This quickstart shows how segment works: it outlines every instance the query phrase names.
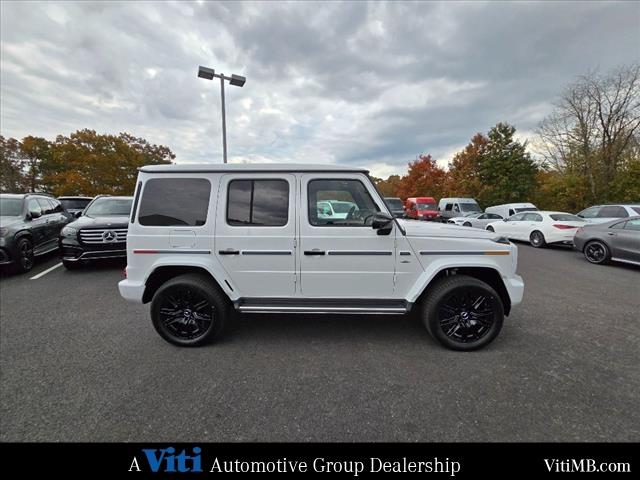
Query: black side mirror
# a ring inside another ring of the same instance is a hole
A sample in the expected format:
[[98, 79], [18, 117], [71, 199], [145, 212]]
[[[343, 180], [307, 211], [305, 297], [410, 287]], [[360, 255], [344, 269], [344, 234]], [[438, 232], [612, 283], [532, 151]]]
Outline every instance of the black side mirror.
[[506, 222], [509, 220], [506, 218], [501, 219], [505, 222]]
[[81, 217], [82, 215], [82, 211], [79, 211], [75, 213], [74, 217], [77, 218]]
[[376, 230], [378, 235], [388, 235], [392, 229], [393, 217], [392, 217], [385, 213], [379, 213], [375, 214], [371, 224], [373, 229]]
[[41, 217], [41, 212], [36, 210], [30, 210], [28, 214], [29, 218], [32, 219], [36, 219], [40, 217]]

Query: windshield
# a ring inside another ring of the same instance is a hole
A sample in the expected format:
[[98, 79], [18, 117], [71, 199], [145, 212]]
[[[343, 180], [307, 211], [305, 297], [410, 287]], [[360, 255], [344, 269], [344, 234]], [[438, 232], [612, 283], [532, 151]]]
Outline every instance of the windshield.
[[477, 203], [461, 203], [459, 204], [461, 211], [466, 212], [481, 212], [481, 210]]
[[386, 202], [388, 206], [392, 209], [401, 209], [403, 208], [403, 204], [401, 200], [397, 199], [385, 199]]
[[538, 208], [534, 207], [525, 207], [523, 208], [516, 208], [515, 211], [517, 213], [521, 212], [534, 211], [539, 211]]
[[0, 198], [0, 216], [20, 216], [22, 212], [22, 198]]
[[417, 209], [421, 211], [424, 210], [437, 210], [436, 204], [434, 203], [418, 203], [417, 205]]
[[475, 212], [473, 213], [469, 213], [464, 215], [465, 217], [470, 218], [476, 218], [483, 214], [481, 213], [483, 212]]
[[331, 204], [335, 213], [347, 213], [349, 212], [351, 208], [355, 206], [356, 205], [350, 202], [332, 202]]
[[550, 214], [551, 219], [555, 221], [562, 221], [585, 222], [585, 220], [575, 215], [569, 214]]
[[120, 215], [129, 216], [132, 204], [132, 199], [128, 198], [127, 199], [119, 198], [101, 198], [94, 201], [88, 208], [85, 215], [92, 216], [116, 216]]
[[67, 210], [72, 209], [78, 209], [83, 210], [91, 201], [91, 199], [58, 199]]
[[640, 207], [632, 207], [630, 208], [638, 214], [640, 214]]

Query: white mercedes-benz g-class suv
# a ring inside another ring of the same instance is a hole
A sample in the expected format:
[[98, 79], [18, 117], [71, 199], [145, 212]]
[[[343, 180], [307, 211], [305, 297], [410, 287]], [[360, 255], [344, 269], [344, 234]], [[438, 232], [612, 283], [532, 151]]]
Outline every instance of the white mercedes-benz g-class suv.
[[[403, 314], [416, 309], [430, 334], [447, 348], [470, 351], [487, 345], [499, 334], [506, 314], [522, 300], [524, 284], [516, 272], [518, 249], [505, 238], [490, 232], [450, 225], [393, 218], [365, 169], [329, 165], [227, 164], [223, 165], [161, 165], [140, 168], [128, 230], [126, 279], [119, 283], [120, 294], [129, 301], [151, 304], [151, 319], [156, 330], [164, 340], [180, 346], [197, 346], [218, 337], [234, 312], [253, 313]], [[346, 214], [331, 216], [322, 206], [328, 200], [351, 206]]]

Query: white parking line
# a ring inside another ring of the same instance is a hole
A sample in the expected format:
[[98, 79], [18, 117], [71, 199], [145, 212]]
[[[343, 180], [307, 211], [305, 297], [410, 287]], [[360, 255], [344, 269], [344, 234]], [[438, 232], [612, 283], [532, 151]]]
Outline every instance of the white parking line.
[[60, 262], [52, 267], [30, 278], [30, 280], [34, 280], [38, 279], [42, 277], [48, 273], [54, 270], [62, 265], [62, 263]]

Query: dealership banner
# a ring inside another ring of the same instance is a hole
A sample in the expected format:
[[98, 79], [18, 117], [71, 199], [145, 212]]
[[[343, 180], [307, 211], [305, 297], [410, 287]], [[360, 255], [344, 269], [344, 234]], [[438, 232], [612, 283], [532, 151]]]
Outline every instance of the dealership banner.
[[519, 443], [515, 444], [497, 443], [472, 444], [468, 443], [431, 444], [345, 443], [328, 444], [252, 443], [214, 444], [210, 443], [6, 443], [2, 444], [3, 469], [8, 474], [15, 465], [19, 465], [23, 474], [34, 473], [52, 474], [73, 472], [135, 478], [148, 477], [169, 477], [247, 474], [334, 475], [353, 477], [406, 474], [431, 477], [470, 478], [480, 475], [511, 474], [527, 473], [538, 476], [562, 473], [619, 474], [637, 474], [638, 444], [602, 443], [576, 444]]

